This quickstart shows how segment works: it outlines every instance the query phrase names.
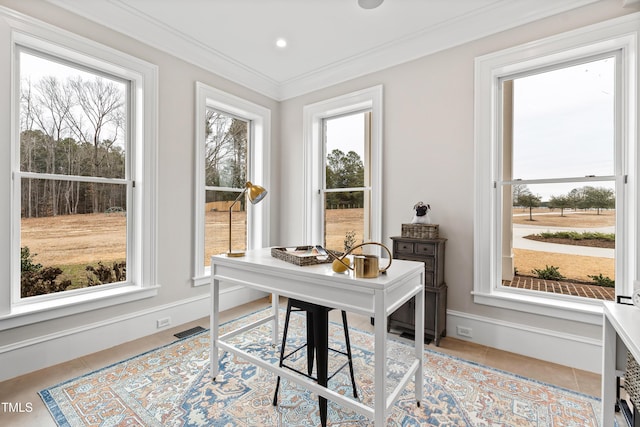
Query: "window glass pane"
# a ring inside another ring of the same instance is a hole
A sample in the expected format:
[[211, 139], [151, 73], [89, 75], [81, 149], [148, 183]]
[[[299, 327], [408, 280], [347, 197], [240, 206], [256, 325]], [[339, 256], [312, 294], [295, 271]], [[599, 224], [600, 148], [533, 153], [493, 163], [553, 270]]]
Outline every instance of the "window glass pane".
[[[615, 60], [613, 56], [510, 80], [503, 81], [503, 180], [517, 183], [503, 186], [502, 233], [502, 285], [532, 290], [601, 299], [614, 299], [615, 185], [614, 180], [590, 181], [589, 176], [614, 176], [615, 116]], [[531, 183], [538, 179], [545, 179], [547, 183]], [[562, 182], [564, 178], [572, 178], [572, 182]]]
[[361, 243], [369, 237], [368, 228], [369, 221], [365, 218], [370, 214], [367, 205], [370, 195], [370, 189], [365, 189], [368, 166], [367, 161], [367, 154], [369, 150], [369, 132], [367, 131], [369, 112], [360, 112], [349, 115], [325, 119], [324, 127], [325, 131], [325, 190], [345, 188], [361, 188], [361, 191], [325, 191], [324, 208], [325, 215], [324, 222], [324, 243], [327, 248], [339, 251], [344, 251], [346, 247]]
[[[21, 297], [26, 297], [122, 281], [126, 281], [127, 238], [126, 184], [108, 184], [21, 178], [21, 215], [20, 236], [21, 258]], [[93, 212], [96, 199], [102, 208], [101, 212]], [[54, 214], [56, 204], [59, 214]]]
[[335, 118], [327, 119], [325, 124], [326, 140], [326, 189], [363, 187], [365, 174], [365, 113], [361, 113]]
[[[527, 289], [600, 299], [614, 300], [615, 264], [614, 260], [615, 238], [615, 198], [614, 183], [609, 181], [602, 182], [547, 184], [504, 186], [503, 249], [503, 285]], [[511, 266], [506, 260], [511, 259]]]
[[[205, 214], [205, 235], [204, 266], [210, 266], [210, 256], [225, 253], [229, 250], [229, 210], [233, 202], [238, 196], [240, 192], [216, 191], [211, 191], [206, 191]], [[232, 250], [237, 251], [242, 251], [246, 250], [247, 235], [247, 228], [246, 197], [242, 197], [234, 206], [231, 214], [232, 224], [231, 236], [232, 244]]]
[[551, 178], [595, 176], [609, 176], [614, 174], [614, 131], [615, 59], [611, 57], [506, 81], [505, 85], [513, 84], [513, 129], [512, 178], [525, 180]]
[[127, 147], [127, 83], [114, 79], [107, 78], [104, 74], [94, 73], [22, 51], [20, 57], [20, 170], [26, 172], [119, 178], [126, 177], [125, 162]]
[[205, 186], [211, 186], [237, 188], [243, 188], [247, 180], [247, 158], [249, 127], [249, 122], [231, 116], [211, 109], [207, 109], [206, 116], [205, 167]]
[[346, 246], [353, 246], [356, 244], [362, 243], [365, 238], [364, 204], [363, 204], [364, 192], [358, 191], [356, 192], [338, 192], [326, 193], [325, 207], [325, 247], [338, 251], [344, 251]]
[[225, 253], [230, 250], [239, 251], [247, 250], [247, 229], [246, 198], [241, 198], [233, 207], [231, 222], [232, 226], [231, 235], [231, 249], [229, 245], [229, 209], [240, 193], [236, 191], [220, 191], [215, 187], [222, 187], [244, 189], [247, 180], [249, 131], [250, 127], [250, 122], [213, 109], [207, 107], [205, 121], [205, 208], [204, 265], [209, 267], [211, 255]]

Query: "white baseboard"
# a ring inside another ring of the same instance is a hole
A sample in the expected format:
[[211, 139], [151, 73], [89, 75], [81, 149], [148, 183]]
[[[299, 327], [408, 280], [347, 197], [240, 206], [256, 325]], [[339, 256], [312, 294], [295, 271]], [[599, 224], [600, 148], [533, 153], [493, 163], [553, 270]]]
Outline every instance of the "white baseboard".
[[[5, 380], [80, 357], [158, 332], [157, 319], [171, 317], [171, 327], [197, 320], [210, 314], [210, 295], [203, 295], [146, 310], [129, 314], [105, 321], [81, 326], [0, 347], [0, 382]], [[602, 344], [600, 340], [512, 323], [456, 311], [447, 310], [447, 335], [453, 337], [555, 363], [597, 373], [601, 371]], [[264, 293], [236, 286], [221, 289], [222, 296], [219, 310], [226, 310], [262, 297]], [[457, 335], [457, 326], [471, 329], [471, 338]]]
[[[447, 336], [469, 341], [495, 348], [595, 373], [601, 373], [602, 347], [601, 340], [514, 323], [489, 318], [456, 311], [447, 310]], [[458, 334], [458, 326], [471, 330], [471, 337], [462, 336]]]
[[[73, 328], [6, 345], [0, 347], [0, 382], [8, 379], [74, 359], [158, 332], [165, 329], [194, 321], [210, 315], [210, 296], [207, 294], [128, 314], [104, 321]], [[238, 286], [223, 287], [221, 291], [220, 311], [223, 311], [254, 300], [263, 297], [265, 293]], [[171, 319], [171, 324], [163, 328], [158, 328], [156, 320], [168, 317]]]

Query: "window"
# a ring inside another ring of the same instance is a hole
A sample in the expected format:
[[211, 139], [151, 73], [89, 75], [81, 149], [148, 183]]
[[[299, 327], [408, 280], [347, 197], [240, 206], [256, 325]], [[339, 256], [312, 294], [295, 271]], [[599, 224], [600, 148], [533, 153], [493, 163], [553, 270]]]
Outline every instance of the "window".
[[[541, 278], [594, 285], [610, 284], [615, 280], [615, 294], [628, 295], [636, 275], [638, 234], [634, 224], [637, 217], [637, 161], [635, 156], [636, 96], [631, 88], [636, 88], [636, 45], [632, 33], [637, 31], [637, 17], [626, 17], [592, 27], [478, 58], [476, 62], [476, 194], [474, 264], [474, 298], [476, 302], [593, 323], [601, 322], [600, 297], [586, 293], [571, 294], [545, 291], [529, 286], [524, 289], [512, 286], [515, 280]], [[559, 246], [532, 247], [526, 239], [557, 236], [551, 233], [553, 227], [584, 235], [585, 230], [578, 226], [596, 218], [601, 227], [592, 231], [615, 237], [615, 247], [592, 255], [585, 247], [566, 250]], [[571, 263], [589, 255], [587, 267], [572, 271]]]
[[155, 223], [155, 125], [156, 67], [98, 44], [50, 27], [26, 24], [12, 34], [14, 58], [12, 141], [12, 236], [10, 296], [0, 310], [12, 320], [5, 323], [9, 327], [149, 296], [155, 294], [155, 248], [153, 244]]
[[[197, 82], [196, 89], [197, 94], [196, 149], [197, 156], [196, 179], [197, 197], [196, 224], [196, 251], [194, 285], [205, 285], [209, 283], [210, 267], [210, 257], [231, 250], [236, 251], [264, 247], [268, 241], [267, 213], [268, 209], [268, 198], [249, 208], [244, 200], [239, 200], [232, 208], [232, 229], [229, 231], [229, 210], [237, 197], [244, 190], [247, 180], [269, 189], [267, 175], [270, 120], [270, 110]], [[232, 247], [228, 248], [230, 235]]]
[[[210, 266], [210, 256], [234, 250], [246, 250], [247, 220], [246, 200], [241, 200], [233, 206], [234, 201], [243, 190], [247, 179], [247, 161], [249, 126], [249, 122], [212, 109], [206, 109], [206, 115], [205, 166], [205, 228], [204, 232], [205, 254], [204, 262], [205, 266]], [[232, 222], [233, 228], [229, 231], [228, 213], [229, 209], [235, 210], [235, 217]], [[230, 248], [228, 238], [231, 234], [232, 238]]]
[[321, 189], [321, 194], [324, 193], [324, 239], [322, 243], [326, 248], [341, 251], [356, 244], [370, 240], [370, 229], [369, 225], [370, 211], [371, 187], [369, 183], [369, 165], [368, 156], [370, 149], [370, 110], [337, 117], [323, 119], [324, 127], [324, 185]]
[[306, 174], [306, 208], [305, 221], [306, 241], [310, 244], [320, 244], [331, 249], [342, 251], [347, 241], [351, 246], [364, 241], [381, 241], [381, 157], [382, 87], [380, 86], [304, 107]]
[[20, 163], [16, 170], [15, 191], [20, 194], [20, 243], [21, 263], [20, 298], [24, 298], [127, 281], [127, 230], [128, 226], [127, 207], [133, 189], [129, 164], [127, 127], [129, 82], [67, 65], [56, 59], [19, 47], [20, 93]]
[[[619, 51], [601, 58], [589, 58], [580, 63], [558, 64], [557, 68], [516, 77], [502, 78], [502, 159], [503, 179], [496, 183], [502, 194], [503, 213], [511, 206], [513, 211], [502, 218], [503, 248], [502, 285], [587, 298], [614, 299], [614, 291], [605, 287], [615, 282], [615, 178], [614, 157], [616, 120], [615, 111], [615, 77]], [[563, 236], [571, 237], [565, 241], [577, 245], [539, 243], [545, 235], [549, 242], [564, 242]]]

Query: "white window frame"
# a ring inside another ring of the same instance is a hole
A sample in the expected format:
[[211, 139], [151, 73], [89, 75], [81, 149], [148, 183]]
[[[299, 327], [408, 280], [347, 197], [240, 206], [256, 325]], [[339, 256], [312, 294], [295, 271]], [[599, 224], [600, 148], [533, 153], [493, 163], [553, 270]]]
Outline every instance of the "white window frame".
[[[345, 115], [365, 110], [371, 110], [371, 156], [370, 160], [371, 178], [370, 237], [372, 241], [382, 242], [382, 151], [383, 123], [383, 85], [376, 86], [304, 106], [303, 111], [303, 133], [304, 143], [303, 152], [304, 158], [305, 200], [303, 220], [303, 234], [306, 244], [315, 245], [324, 243], [324, 200], [321, 189], [324, 185], [324, 167], [323, 121], [328, 118]], [[379, 247], [375, 246], [374, 250], [379, 251]]]
[[149, 297], [157, 295], [156, 258], [156, 168], [157, 122], [157, 66], [111, 48], [26, 16], [4, 9], [0, 9], [0, 16], [8, 25], [11, 30], [10, 58], [6, 62], [13, 64], [11, 74], [11, 134], [12, 182], [19, 180], [20, 132], [19, 116], [20, 82], [17, 60], [17, 52], [21, 47], [42, 52], [80, 66], [101, 71], [130, 82], [129, 129], [130, 149], [126, 155], [131, 156], [130, 172], [131, 186], [135, 181], [135, 188], [128, 207], [128, 228], [127, 243], [128, 249], [127, 282], [81, 289], [21, 299], [14, 295], [19, 291], [20, 273], [20, 202], [19, 185], [12, 184], [10, 223], [5, 225], [12, 229], [10, 263], [11, 267], [10, 280], [0, 289], [0, 330], [6, 329]]
[[[210, 285], [210, 268], [204, 264], [205, 195], [205, 172], [204, 168], [205, 152], [205, 130], [204, 126], [207, 108], [211, 108], [248, 121], [250, 127], [249, 132], [250, 138], [249, 145], [247, 179], [269, 191], [270, 185], [268, 172], [270, 159], [271, 113], [269, 109], [200, 82], [196, 82], [195, 149], [196, 153], [195, 176], [195, 218], [194, 237], [195, 247], [193, 265], [194, 272], [193, 281], [193, 286]], [[263, 201], [247, 209], [247, 250], [265, 247], [269, 241], [269, 195]]]
[[616, 105], [618, 120], [616, 127], [616, 193], [616, 294], [630, 295], [634, 280], [638, 277], [638, 243], [640, 239], [637, 226], [639, 206], [637, 191], [640, 183], [637, 172], [639, 161], [637, 146], [638, 82], [638, 39], [640, 24], [640, 14], [633, 14], [476, 58], [475, 67], [475, 193], [474, 232], [474, 302], [482, 304], [593, 324], [602, 324], [602, 301], [501, 287], [502, 262], [501, 251], [502, 216], [499, 189], [494, 184], [501, 180], [501, 128], [500, 91], [501, 78], [614, 51], [620, 52], [616, 73], [621, 83], [616, 86]]

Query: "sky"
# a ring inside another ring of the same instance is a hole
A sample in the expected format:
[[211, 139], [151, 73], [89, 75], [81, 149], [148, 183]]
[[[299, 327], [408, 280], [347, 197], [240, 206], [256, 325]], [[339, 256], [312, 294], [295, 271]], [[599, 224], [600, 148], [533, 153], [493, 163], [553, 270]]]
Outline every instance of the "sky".
[[330, 119], [327, 126], [327, 145], [326, 149], [328, 153], [337, 148], [346, 154], [350, 151], [354, 151], [364, 160], [364, 113], [357, 113], [349, 115]]
[[[29, 78], [32, 84], [35, 84], [44, 77], [53, 76], [57, 78], [62, 82], [66, 79], [80, 77], [87, 82], [96, 78], [96, 77], [105, 78], [105, 75], [99, 75], [82, 70], [78, 68], [68, 66], [62, 63], [31, 54], [24, 51], [20, 53], [20, 76], [22, 80]], [[123, 133], [121, 130], [118, 135], [117, 145], [124, 149]], [[106, 126], [103, 135], [106, 138], [115, 133]], [[122, 86], [123, 93], [126, 87], [120, 80], [112, 79], [106, 79]]]
[[[514, 134], [513, 179], [535, 179], [581, 177], [589, 175], [604, 176], [614, 175], [614, 57], [599, 60], [525, 77], [517, 78], [514, 83]], [[542, 196], [542, 200], [548, 200], [549, 196], [565, 194], [572, 189], [586, 185], [581, 183], [563, 184], [527, 185], [533, 193]], [[588, 185], [611, 187], [611, 183], [599, 182]]]

